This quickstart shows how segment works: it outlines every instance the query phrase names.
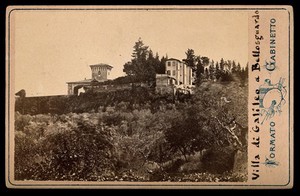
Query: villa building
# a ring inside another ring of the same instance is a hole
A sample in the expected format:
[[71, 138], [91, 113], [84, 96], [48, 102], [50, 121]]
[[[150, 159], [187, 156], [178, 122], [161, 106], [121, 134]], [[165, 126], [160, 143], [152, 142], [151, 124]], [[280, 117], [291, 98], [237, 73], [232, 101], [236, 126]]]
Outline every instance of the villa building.
[[171, 93], [171, 92], [175, 94], [178, 90], [183, 92], [185, 93], [189, 93], [193, 92], [191, 90], [193, 86], [193, 80], [192, 69], [189, 67], [183, 62], [179, 60], [174, 58], [171, 58], [166, 61], [165, 66], [165, 70], [166, 70], [165, 74], [156, 74], [156, 92], [161, 93]]
[[90, 86], [94, 83], [103, 82], [108, 80], [108, 76], [110, 75], [110, 72], [113, 67], [110, 65], [101, 63], [101, 64], [90, 65], [91, 71], [91, 79], [87, 79], [79, 81], [71, 82], [67, 82], [68, 86], [68, 95], [77, 94], [78, 94], [78, 90], [85, 87]]

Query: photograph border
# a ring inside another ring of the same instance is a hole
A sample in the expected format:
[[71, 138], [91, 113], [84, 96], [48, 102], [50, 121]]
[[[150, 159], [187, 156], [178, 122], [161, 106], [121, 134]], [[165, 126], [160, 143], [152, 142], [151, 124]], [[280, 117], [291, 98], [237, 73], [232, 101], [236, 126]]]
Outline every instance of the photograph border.
[[[292, 7], [290, 6], [249, 6], [247, 9], [246, 6], [199, 6], [120, 6], [79, 6], [75, 8], [71, 6], [10, 6], [6, 10], [6, 49], [7, 47], [6, 56], [6, 65], [7, 69], [6, 82], [6, 129], [6, 157], [5, 163], [6, 167], [5, 171], [6, 177], [6, 183], [7, 187], [20, 188], [54, 188], [111, 188], [135, 188], [139, 187], [176, 189], [187, 188], [213, 188], [217, 187], [228, 188], [235, 188], [250, 187], [263, 188], [268, 187], [272, 188], [281, 187], [286, 187], [293, 183], [291, 179], [293, 179], [292, 164], [292, 154], [293, 152], [291, 144], [291, 130], [292, 132], [291, 122], [293, 122], [291, 102], [294, 94], [291, 79], [293, 76], [293, 68], [291, 65], [291, 60], [293, 57], [293, 42], [291, 46], [291, 34], [293, 36], [291, 29], [293, 30], [293, 25], [291, 22], [291, 17], [293, 17], [291, 13]], [[280, 185], [266, 184], [245, 184], [245, 182], [235, 182], [235, 184], [215, 184], [212, 182], [195, 183], [191, 182], [181, 183], [173, 182], [169, 183], [161, 182], [99, 182], [90, 181], [84, 182], [56, 181], [46, 181], [42, 183], [39, 181], [29, 181], [23, 184], [22, 182], [16, 184], [11, 178], [10, 171], [11, 173], [11, 167], [9, 163], [12, 155], [10, 153], [12, 146], [10, 141], [11, 135], [11, 124], [13, 119], [10, 118], [11, 114], [16, 112], [10, 110], [11, 106], [11, 101], [14, 101], [13, 94], [11, 91], [11, 68], [10, 58], [11, 34], [11, 12], [22, 10], [34, 11], [38, 10], [65, 11], [91, 11], [95, 10], [126, 11], [145, 11], [149, 10], [158, 11], [167, 11], [171, 10], [178, 11], [182, 10], [186, 11], [217, 10], [224, 10], [228, 11], [233, 10], [245, 10], [249, 11], [260, 10], [285, 10], [289, 13], [288, 38], [289, 55], [288, 58], [289, 66], [288, 64], [289, 74], [288, 81], [289, 101], [289, 110], [288, 135], [289, 145], [288, 154], [289, 162], [288, 166], [289, 174], [289, 178], [288, 183]]]

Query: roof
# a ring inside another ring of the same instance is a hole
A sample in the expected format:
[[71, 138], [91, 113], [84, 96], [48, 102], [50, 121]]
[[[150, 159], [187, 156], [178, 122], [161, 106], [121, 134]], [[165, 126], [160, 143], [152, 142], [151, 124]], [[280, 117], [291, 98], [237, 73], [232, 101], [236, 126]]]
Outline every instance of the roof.
[[173, 60], [174, 62], [174, 60], [180, 62], [182, 61], [179, 60], [174, 58], [170, 58], [166, 60], [169, 61]]
[[112, 69], [113, 67], [113, 66], [106, 64], [100, 63], [98, 64], [90, 65], [90, 67], [107, 67], [108, 69]]
[[90, 83], [93, 79], [85, 79], [85, 80], [70, 82], [66, 82], [69, 84], [79, 83], [83, 84], [86, 83], [86, 84]]

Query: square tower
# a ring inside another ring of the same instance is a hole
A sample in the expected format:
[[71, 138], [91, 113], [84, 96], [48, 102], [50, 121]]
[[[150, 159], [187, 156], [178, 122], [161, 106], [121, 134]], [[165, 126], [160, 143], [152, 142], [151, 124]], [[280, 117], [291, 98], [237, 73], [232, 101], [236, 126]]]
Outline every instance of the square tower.
[[102, 63], [100, 64], [90, 65], [92, 74], [92, 79], [96, 79], [98, 81], [104, 81], [108, 80], [108, 75], [110, 75], [110, 72], [113, 67], [107, 64], [102, 64]]

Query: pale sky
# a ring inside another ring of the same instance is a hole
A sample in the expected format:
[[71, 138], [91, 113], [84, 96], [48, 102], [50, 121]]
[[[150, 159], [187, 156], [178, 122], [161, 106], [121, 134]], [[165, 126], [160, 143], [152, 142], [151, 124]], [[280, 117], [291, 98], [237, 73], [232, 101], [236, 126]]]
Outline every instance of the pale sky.
[[222, 58], [239, 62], [244, 66], [248, 60], [248, 16], [246, 12], [232, 11], [130, 11], [122, 10], [118, 11], [96, 10], [80, 11], [76, 10], [56, 11], [37, 10], [33, 11], [12, 11], [11, 20], [11, 36], [11, 42], [15, 48], [11, 52], [10, 59], [15, 69], [15, 92], [25, 88], [27, 96], [35, 96], [67, 94], [67, 86], [66, 82], [75, 81], [91, 78], [90, 64], [105, 63], [113, 66], [111, 74], [111, 79], [124, 75], [123, 70], [123, 65], [130, 60], [135, 42], [141, 37], [145, 45], [149, 46], [155, 54], [157, 51], [160, 57], [167, 54], [169, 58], [183, 59], [188, 48], [195, 49], [195, 54], [208, 57], [216, 62]]

